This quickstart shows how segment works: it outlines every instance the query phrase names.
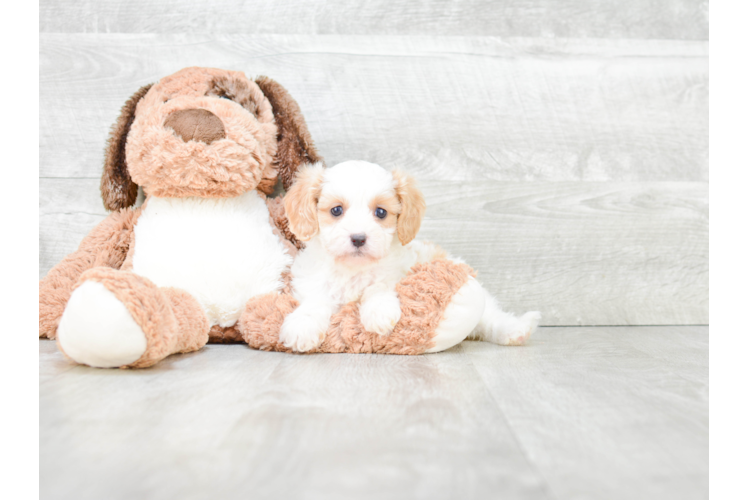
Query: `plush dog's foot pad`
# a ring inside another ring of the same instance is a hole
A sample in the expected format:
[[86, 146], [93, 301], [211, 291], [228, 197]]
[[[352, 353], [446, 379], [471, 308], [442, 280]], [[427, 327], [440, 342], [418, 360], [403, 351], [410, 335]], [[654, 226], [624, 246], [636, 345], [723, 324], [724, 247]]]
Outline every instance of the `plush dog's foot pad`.
[[173, 288], [160, 288], [146, 278], [132, 273], [105, 267], [97, 267], [88, 270], [81, 275], [63, 315], [58, 333], [60, 349], [69, 357], [78, 363], [96, 367], [115, 367], [144, 368], [152, 365], [173, 353], [194, 351], [202, 347], [208, 340], [209, 323], [199, 303], [187, 292]]
[[485, 307], [485, 293], [481, 285], [474, 278], [470, 278], [453, 297], [444, 313], [443, 318], [436, 330], [433, 339], [433, 346], [425, 352], [430, 353], [440, 352], [450, 348], [462, 341], [473, 331], [480, 321]]
[[76, 362], [94, 367], [107, 368], [119, 367], [133, 363], [143, 355], [148, 347], [145, 333], [135, 321], [123, 303], [100, 282], [88, 281], [79, 286], [72, 294], [60, 322], [58, 330], [58, 342], [61, 349]]
[[[414, 266], [409, 273], [396, 287], [401, 306], [402, 316], [391, 335], [385, 336], [365, 330], [360, 320], [358, 303], [349, 303], [331, 318], [331, 325], [320, 347], [307, 352], [350, 353], [378, 353], [410, 355], [421, 354], [435, 346], [434, 338], [435, 332], [454, 296], [476, 274], [467, 264], [458, 264], [446, 259], [438, 259], [431, 262]], [[250, 347], [258, 349], [291, 352], [279, 340], [280, 329], [285, 317], [298, 306], [298, 302], [289, 295], [279, 294], [269, 294], [250, 300], [239, 322], [243, 337]]]

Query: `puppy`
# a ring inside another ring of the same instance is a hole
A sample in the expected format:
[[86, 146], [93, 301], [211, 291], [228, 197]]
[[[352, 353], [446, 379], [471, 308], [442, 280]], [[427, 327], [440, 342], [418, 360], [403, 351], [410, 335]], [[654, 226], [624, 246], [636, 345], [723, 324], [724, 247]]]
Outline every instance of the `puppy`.
[[[301, 352], [315, 348], [323, 341], [332, 316], [346, 303], [356, 300], [360, 305], [360, 318], [366, 330], [382, 335], [390, 335], [400, 318], [401, 310], [395, 287], [413, 265], [437, 258], [448, 258], [456, 262], [463, 262], [430, 243], [414, 241], [426, 208], [423, 196], [416, 187], [412, 178], [396, 170], [390, 172], [375, 164], [361, 161], [348, 161], [327, 169], [318, 164], [299, 170], [295, 182], [286, 195], [284, 203], [291, 231], [301, 240], [307, 242], [305, 249], [298, 254], [291, 269], [293, 294], [300, 306], [286, 317], [280, 332], [280, 339], [286, 347]], [[536, 328], [540, 317], [539, 312], [530, 312], [519, 318], [502, 311], [493, 297], [484, 289], [486, 304], [482, 318], [470, 337], [505, 345], [522, 345]]]

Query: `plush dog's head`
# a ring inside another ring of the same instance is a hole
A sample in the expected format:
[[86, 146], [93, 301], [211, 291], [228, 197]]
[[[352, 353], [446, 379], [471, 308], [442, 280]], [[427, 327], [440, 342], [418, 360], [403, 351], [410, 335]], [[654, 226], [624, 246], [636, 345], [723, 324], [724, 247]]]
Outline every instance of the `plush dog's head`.
[[163, 197], [233, 197], [255, 188], [268, 194], [272, 192], [279, 174], [286, 188], [290, 187], [296, 170], [301, 164], [320, 161], [298, 106], [284, 88], [265, 76], [250, 81], [242, 72], [194, 67], [184, 69], [151, 85], [141, 88], [124, 106], [120, 117], [113, 127], [107, 149], [101, 188], [105, 206], [112, 210], [134, 205], [139, 184], [148, 195]]
[[323, 245], [338, 261], [353, 265], [382, 258], [389, 249], [395, 234], [403, 245], [409, 243], [417, 235], [425, 210], [425, 204], [422, 194], [415, 186], [412, 178], [398, 171], [389, 172], [378, 165], [361, 161], [348, 161], [327, 169], [319, 165], [308, 166], [299, 170], [296, 181], [286, 195], [284, 203], [291, 231], [301, 240], [306, 241], [318, 235]]

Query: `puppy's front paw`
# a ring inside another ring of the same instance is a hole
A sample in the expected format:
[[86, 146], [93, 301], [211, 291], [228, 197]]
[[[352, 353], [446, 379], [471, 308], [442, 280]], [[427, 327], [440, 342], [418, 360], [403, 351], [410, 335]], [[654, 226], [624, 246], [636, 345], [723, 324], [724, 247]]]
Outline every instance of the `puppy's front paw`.
[[401, 316], [401, 312], [399, 300], [395, 294], [378, 294], [363, 302], [360, 307], [360, 316], [362, 324], [366, 330], [381, 335], [389, 335], [393, 331]]
[[284, 346], [298, 352], [306, 352], [319, 346], [324, 339], [329, 323], [323, 321], [318, 317], [298, 310], [289, 314], [285, 319], [280, 331], [279, 338]]

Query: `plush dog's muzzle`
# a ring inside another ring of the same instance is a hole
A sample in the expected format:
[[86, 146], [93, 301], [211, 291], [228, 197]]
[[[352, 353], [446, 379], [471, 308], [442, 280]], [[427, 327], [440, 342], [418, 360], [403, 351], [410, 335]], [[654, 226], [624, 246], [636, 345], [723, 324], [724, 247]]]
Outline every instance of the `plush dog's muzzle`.
[[179, 110], [169, 115], [164, 122], [164, 126], [173, 129], [176, 134], [185, 142], [193, 141], [202, 142], [208, 145], [217, 140], [226, 138], [226, 132], [223, 122], [213, 113], [205, 109], [186, 109]]

